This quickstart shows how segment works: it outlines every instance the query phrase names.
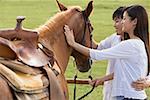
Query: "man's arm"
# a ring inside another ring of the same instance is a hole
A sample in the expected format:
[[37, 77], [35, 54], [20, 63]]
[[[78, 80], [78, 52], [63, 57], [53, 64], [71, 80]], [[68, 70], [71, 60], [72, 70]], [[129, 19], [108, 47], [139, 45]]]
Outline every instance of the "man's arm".
[[103, 85], [104, 83], [105, 82], [113, 79], [114, 75], [114, 73], [107, 75], [100, 78], [94, 79], [96, 80], [89, 81], [89, 84], [93, 86], [95, 83], [95, 87], [100, 86], [98, 85]]
[[134, 90], [140, 91], [150, 87], [150, 75], [149, 77], [143, 78], [140, 79], [132, 83], [132, 87], [136, 89]]

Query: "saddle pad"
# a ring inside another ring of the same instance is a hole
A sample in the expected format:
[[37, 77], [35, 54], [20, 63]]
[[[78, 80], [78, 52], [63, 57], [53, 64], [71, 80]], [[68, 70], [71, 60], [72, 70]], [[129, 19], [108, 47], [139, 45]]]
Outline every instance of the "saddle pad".
[[42, 73], [42, 71], [38, 68], [36, 68], [30, 67], [17, 61], [13, 60], [8, 60], [1, 58], [0, 59], [0, 63], [4, 65], [13, 70], [21, 72], [27, 74], [36, 75]]
[[38, 93], [42, 93], [46, 91], [47, 91], [48, 87], [43, 87], [42, 89], [30, 90], [21, 90], [17, 88], [7, 80], [5, 79], [10, 87], [13, 89], [13, 93], [15, 91], [21, 93], [34, 94]]
[[[44, 84], [42, 78], [43, 74], [35, 75], [31, 75], [18, 72], [15, 72], [11, 70], [2, 64], [0, 64], [0, 74], [2, 74], [9, 82], [10, 83], [18, 90], [27, 91], [31, 91], [38, 90], [48, 87], [49, 84], [46, 84], [50, 82], [47, 81], [49, 80], [45, 81], [44, 82], [47, 82], [45, 83]], [[44, 86], [45, 85], [47, 86]]]
[[31, 94], [22, 93], [16, 92], [14, 93], [17, 99], [18, 100], [49, 100], [49, 94], [48, 90], [46, 91], [41, 93]]
[[0, 76], [0, 91], [1, 89], [0, 94], [0, 100], [13, 100], [13, 96], [11, 92], [11, 90], [9, 86], [5, 80], [4, 81], [3, 77]]

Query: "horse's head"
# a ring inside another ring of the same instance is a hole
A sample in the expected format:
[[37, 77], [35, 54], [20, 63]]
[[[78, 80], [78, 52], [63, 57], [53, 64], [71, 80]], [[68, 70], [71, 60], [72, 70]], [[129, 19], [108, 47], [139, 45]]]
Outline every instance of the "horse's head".
[[[93, 8], [92, 1], [89, 2], [85, 10], [81, 10], [81, 8], [79, 7], [72, 7], [68, 8], [64, 6], [64, 5], [60, 3], [56, 0], [59, 7], [60, 11], [65, 12], [69, 12], [71, 13], [67, 23], [66, 21], [66, 24], [71, 28], [69, 29], [73, 29], [75, 38], [75, 41], [87, 47], [92, 47], [92, 37], [91, 32], [93, 31], [93, 27], [92, 27], [88, 17], [91, 13]], [[72, 54], [71, 54], [75, 59], [76, 65], [79, 71], [82, 72], [87, 72], [91, 67], [91, 62], [90, 58], [81, 54], [75, 50], [72, 50]]]

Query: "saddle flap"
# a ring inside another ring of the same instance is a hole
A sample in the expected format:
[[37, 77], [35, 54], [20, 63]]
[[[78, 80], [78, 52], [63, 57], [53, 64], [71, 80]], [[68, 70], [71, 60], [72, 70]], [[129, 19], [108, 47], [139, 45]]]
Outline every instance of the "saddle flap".
[[17, 52], [18, 58], [25, 63], [31, 66], [38, 67], [39, 67], [46, 65], [49, 61], [49, 57], [48, 59], [47, 55], [44, 54], [42, 50], [41, 52], [41, 49], [37, 48], [34, 48], [34, 46], [28, 42], [24, 41], [23, 41], [18, 44], [17, 45], [17, 49], [18, 47]]
[[[0, 57], [2, 57], [8, 59], [12, 59], [13, 60], [17, 58], [17, 56], [15, 52], [15, 51], [12, 50], [12, 48], [10, 48], [11, 44], [12, 43], [10, 43], [6, 40], [4, 40], [4, 39], [0, 37]], [[12, 45], [12, 47], [13, 47], [13, 46]]]

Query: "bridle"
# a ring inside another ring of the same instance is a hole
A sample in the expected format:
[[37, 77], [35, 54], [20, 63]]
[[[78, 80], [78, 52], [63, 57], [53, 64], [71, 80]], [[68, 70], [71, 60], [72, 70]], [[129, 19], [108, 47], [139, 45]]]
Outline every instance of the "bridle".
[[[82, 11], [82, 13], [84, 20], [84, 25], [85, 23], [84, 27], [84, 31], [81, 39], [80, 45], [81, 44], [85, 46], [85, 41], [86, 37], [85, 39], [86, 31], [87, 27], [90, 35], [90, 48], [92, 49], [93, 48], [92, 41], [92, 32], [93, 28], [92, 28], [89, 20], [85, 15], [84, 11]], [[82, 99], [88, 95], [94, 90], [95, 86], [95, 84], [94, 84], [91, 90], [76, 100], [81, 100]], [[77, 72], [76, 75], [74, 77], [74, 84], [75, 82], [74, 89], [74, 100], [76, 99], [76, 86]], [[88, 59], [90, 66], [89, 64], [90, 68], [92, 64], [92, 61], [89, 57]], [[91, 75], [90, 74], [88, 78], [90, 78], [92, 80], [93, 79]]]

